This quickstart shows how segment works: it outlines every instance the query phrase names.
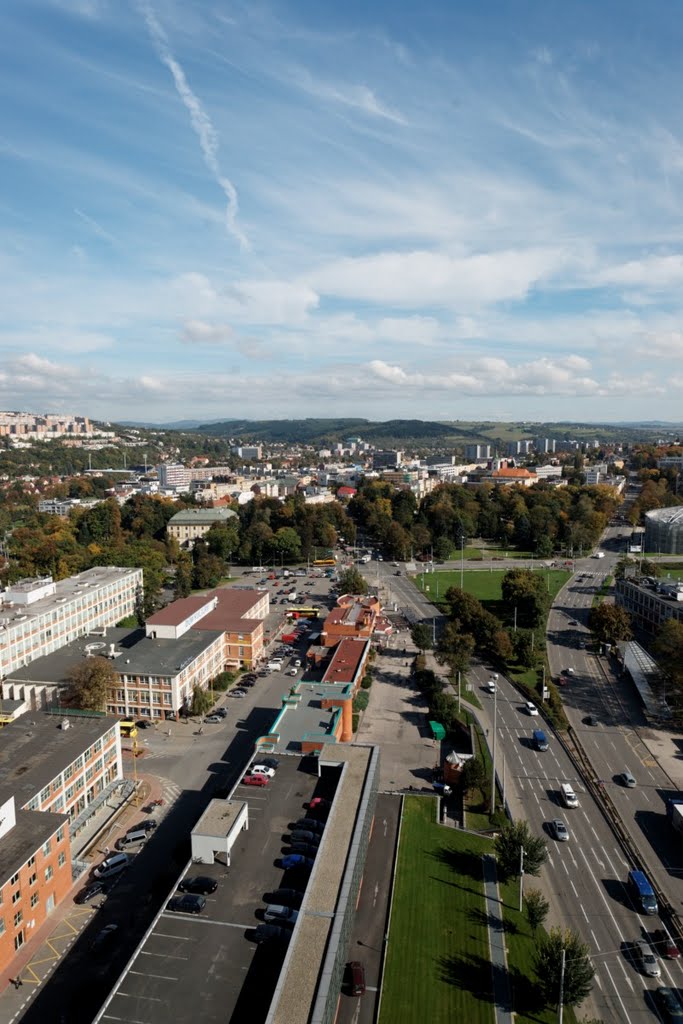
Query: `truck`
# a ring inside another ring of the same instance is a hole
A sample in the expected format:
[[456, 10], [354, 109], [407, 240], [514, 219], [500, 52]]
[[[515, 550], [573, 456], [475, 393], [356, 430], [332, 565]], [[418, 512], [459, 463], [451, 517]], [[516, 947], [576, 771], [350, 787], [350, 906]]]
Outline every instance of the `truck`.
[[673, 828], [678, 832], [683, 834], [683, 797], [676, 797], [667, 799], [667, 816]]
[[596, 551], [592, 557], [597, 559], [601, 559], [605, 557], [605, 552], [603, 551]]
[[297, 592], [293, 589], [287, 596], [287, 600], [291, 603], [295, 603], [297, 599]]

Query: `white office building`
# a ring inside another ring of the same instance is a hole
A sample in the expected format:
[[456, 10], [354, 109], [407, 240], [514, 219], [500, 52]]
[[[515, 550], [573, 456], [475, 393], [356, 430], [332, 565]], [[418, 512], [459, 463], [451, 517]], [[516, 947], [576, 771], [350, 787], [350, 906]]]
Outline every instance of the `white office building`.
[[56, 583], [50, 576], [38, 579], [24, 579], [12, 585], [0, 594], [0, 679], [37, 658], [53, 652], [81, 636], [114, 625], [123, 618], [134, 613], [137, 600], [142, 597], [143, 574], [140, 568], [96, 567]]

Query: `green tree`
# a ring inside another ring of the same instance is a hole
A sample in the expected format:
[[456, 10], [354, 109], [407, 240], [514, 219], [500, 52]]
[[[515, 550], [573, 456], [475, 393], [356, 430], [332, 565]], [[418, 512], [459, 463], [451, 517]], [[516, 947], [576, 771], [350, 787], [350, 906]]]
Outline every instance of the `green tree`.
[[291, 527], [281, 527], [276, 532], [273, 541], [273, 550], [275, 557], [279, 556], [284, 562], [293, 562], [301, 560], [301, 540], [296, 530]]
[[367, 581], [361, 572], [354, 566], [347, 568], [339, 573], [339, 587], [341, 593], [360, 595], [365, 595], [368, 591], [368, 586]]
[[653, 651], [661, 668], [675, 686], [683, 690], [683, 622], [672, 618], [666, 621], [659, 629], [653, 647]]
[[534, 932], [543, 925], [549, 911], [549, 903], [540, 890], [536, 889], [529, 889], [524, 896], [524, 903], [529, 923]]
[[459, 672], [463, 673], [467, 671], [470, 665], [471, 657], [475, 647], [475, 638], [470, 634], [460, 632], [458, 623], [448, 622], [440, 635], [436, 651], [436, 658], [439, 663], [448, 665], [451, 675], [455, 676]]
[[526, 668], [532, 668], [535, 662], [532, 639], [532, 632], [524, 630], [519, 630], [512, 634], [512, 645], [515, 657], [519, 664]]
[[590, 949], [575, 932], [553, 927], [548, 935], [539, 935], [536, 946], [535, 969], [547, 1006], [555, 1006], [559, 1003], [562, 972], [562, 960], [564, 951], [564, 977], [562, 987], [562, 1003], [568, 1006], [578, 1006], [590, 993], [595, 970], [590, 959]]
[[630, 616], [625, 609], [604, 601], [590, 609], [588, 620], [588, 627], [599, 641], [612, 644], [618, 641], [632, 639], [633, 634]]
[[487, 780], [487, 773], [485, 764], [482, 757], [474, 756], [466, 761], [463, 767], [461, 775], [461, 781], [464, 793], [468, 793], [475, 789], [481, 791], [486, 784]]
[[214, 702], [212, 694], [207, 690], [195, 685], [193, 688], [193, 692], [191, 706], [191, 714], [199, 716], [205, 715], [211, 708]]
[[418, 649], [423, 652], [433, 647], [433, 628], [425, 622], [417, 622], [411, 628], [411, 637], [413, 642]]
[[174, 595], [176, 599], [186, 598], [190, 595], [192, 587], [192, 561], [189, 555], [182, 551], [178, 556], [176, 569]]
[[523, 867], [525, 874], [538, 875], [547, 858], [547, 848], [545, 840], [541, 837], [535, 836], [531, 833], [528, 822], [524, 820], [518, 820], [504, 826], [495, 841], [499, 872], [502, 878], [506, 879], [519, 876], [520, 864], [520, 848], [524, 849], [524, 860]]
[[216, 556], [225, 563], [229, 563], [232, 559], [233, 554], [239, 546], [239, 520], [232, 519], [225, 523], [217, 523], [212, 525], [205, 538], [209, 553]]
[[118, 685], [119, 677], [112, 661], [100, 656], [85, 659], [72, 667], [68, 674], [68, 687], [63, 700], [67, 706], [86, 710], [105, 711], [108, 692]]

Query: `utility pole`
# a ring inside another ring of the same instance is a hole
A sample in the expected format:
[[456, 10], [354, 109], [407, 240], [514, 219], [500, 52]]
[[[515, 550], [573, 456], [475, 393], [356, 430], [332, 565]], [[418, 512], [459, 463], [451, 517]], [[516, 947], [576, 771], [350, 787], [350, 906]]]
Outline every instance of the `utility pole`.
[[520, 845], [520, 874], [519, 897], [519, 911], [521, 914], [523, 907], [523, 887], [524, 865], [524, 849], [523, 845]]
[[461, 710], [461, 672], [462, 671], [458, 670], [457, 678], [458, 682], [458, 714]]
[[561, 964], [560, 985], [559, 994], [558, 1017], [558, 1024], [562, 1024], [563, 1020], [563, 1009], [564, 987], [565, 974], [566, 952], [564, 945], [561, 952]]
[[490, 808], [490, 813], [492, 817], [495, 812], [496, 794], [496, 745], [497, 723], [497, 684], [494, 693], [494, 705], [493, 728], [492, 763], [491, 797]]
[[464, 535], [461, 535], [461, 591], [464, 591]]

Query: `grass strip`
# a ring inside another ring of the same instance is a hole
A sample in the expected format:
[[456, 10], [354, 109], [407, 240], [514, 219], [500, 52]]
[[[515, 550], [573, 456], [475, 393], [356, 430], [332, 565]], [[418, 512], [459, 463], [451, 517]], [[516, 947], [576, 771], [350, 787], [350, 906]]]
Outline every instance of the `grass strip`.
[[438, 825], [435, 820], [435, 801], [429, 798], [409, 797], [405, 799], [383, 988], [380, 1024], [418, 1024], [441, 1021], [465, 1021], [469, 1024], [492, 1024], [494, 1019], [490, 962], [482, 876], [481, 855], [493, 849], [490, 840]]

